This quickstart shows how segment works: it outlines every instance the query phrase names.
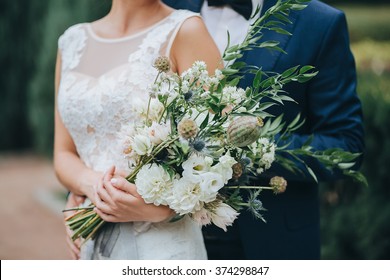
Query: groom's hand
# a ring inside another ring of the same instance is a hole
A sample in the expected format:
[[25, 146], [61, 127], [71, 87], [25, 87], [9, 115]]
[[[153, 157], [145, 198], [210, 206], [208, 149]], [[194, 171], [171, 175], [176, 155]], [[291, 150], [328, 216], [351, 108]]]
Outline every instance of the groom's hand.
[[108, 222], [122, 222], [137, 221], [160, 222], [166, 220], [174, 214], [170, 208], [166, 206], [156, 206], [152, 204], [146, 204], [142, 197], [138, 193], [135, 185], [130, 183], [122, 176], [115, 175], [115, 167], [111, 167], [105, 174], [96, 191], [96, 196], [95, 211], [102, 219]]

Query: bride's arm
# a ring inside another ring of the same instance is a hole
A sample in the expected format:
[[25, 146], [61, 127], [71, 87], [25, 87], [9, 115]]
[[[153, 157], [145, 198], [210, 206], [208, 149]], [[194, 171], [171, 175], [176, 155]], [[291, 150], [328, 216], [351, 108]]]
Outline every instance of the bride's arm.
[[222, 60], [218, 48], [210, 35], [202, 19], [198, 17], [192, 17], [184, 21], [175, 39], [174, 39], [170, 53], [170, 58], [173, 65], [172, 70], [180, 74], [192, 66], [195, 61], [204, 61], [207, 65], [207, 69], [210, 75], [214, 74], [215, 69], [222, 68]]
[[102, 177], [103, 173], [96, 172], [85, 166], [85, 165], [79, 157], [74, 143], [68, 131], [64, 125], [58, 112], [57, 101], [58, 92], [61, 76], [61, 55], [58, 51], [55, 73], [55, 92], [56, 96], [55, 109], [55, 122], [54, 145], [54, 167], [58, 180], [70, 191], [78, 195], [84, 195], [88, 197], [93, 201], [95, 194], [94, 188]]

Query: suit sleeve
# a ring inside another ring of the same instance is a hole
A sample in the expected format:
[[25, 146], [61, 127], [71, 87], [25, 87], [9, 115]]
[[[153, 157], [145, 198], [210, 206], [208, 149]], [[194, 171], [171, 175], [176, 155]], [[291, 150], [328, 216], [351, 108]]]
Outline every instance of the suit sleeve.
[[[357, 153], [362, 153], [364, 148], [364, 140], [363, 124], [361, 104], [356, 92], [356, 72], [354, 59], [349, 47], [349, 39], [346, 21], [344, 14], [339, 12], [327, 29], [327, 33], [323, 37], [322, 43], [314, 64], [319, 72], [317, 76], [309, 82], [306, 94], [307, 102], [307, 110], [306, 119], [309, 129], [308, 134], [293, 134], [290, 140], [292, 145], [288, 148], [300, 148], [311, 134], [314, 138], [310, 145], [316, 150], [323, 150], [331, 148], [340, 148], [346, 151]], [[319, 180], [324, 181], [332, 180], [340, 178], [339, 172], [331, 172], [321, 165], [318, 161], [306, 159], [306, 161], [316, 174]], [[307, 171], [303, 179], [301, 175], [287, 174], [283, 171], [287, 179], [300, 181], [304, 180], [313, 181]], [[301, 170], [305, 170], [302, 164], [298, 163]], [[361, 161], [361, 157], [355, 167], [359, 167]]]

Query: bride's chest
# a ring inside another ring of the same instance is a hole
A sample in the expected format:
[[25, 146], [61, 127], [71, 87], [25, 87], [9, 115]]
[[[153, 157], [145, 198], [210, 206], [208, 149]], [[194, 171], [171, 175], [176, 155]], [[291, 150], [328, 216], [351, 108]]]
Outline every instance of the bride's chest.
[[61, 82], [58, 95], [58, 109], [65, 125], [71, 128], [84, 127], [86, 124], [95, 127], [115, 127], [129, 120], [133, 117], [135, 100], [141, 99], [144, 100], [149, 98], [144, 86], [149, 82], [145, 80], [141, 85], [133, 82], [134, 77], [125, 68], [113, 70], [109, 75], [104, 75], [98, 78], [94, 78], [77, 72], [70, 72], [64, 75]]

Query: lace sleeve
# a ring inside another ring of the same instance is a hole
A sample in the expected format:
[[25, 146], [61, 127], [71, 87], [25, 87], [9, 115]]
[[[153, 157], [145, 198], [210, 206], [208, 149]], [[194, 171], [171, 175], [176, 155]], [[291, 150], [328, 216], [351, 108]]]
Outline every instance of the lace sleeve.
[[77, 67], [79, 63], [85, 47], [87, 38], [83, 24], [78, 24], [68, 28], [59, 38], [58, 43], [58, 48], [61, 52], [62, 64], [62, 71], [65, 72], [73, 69]]

